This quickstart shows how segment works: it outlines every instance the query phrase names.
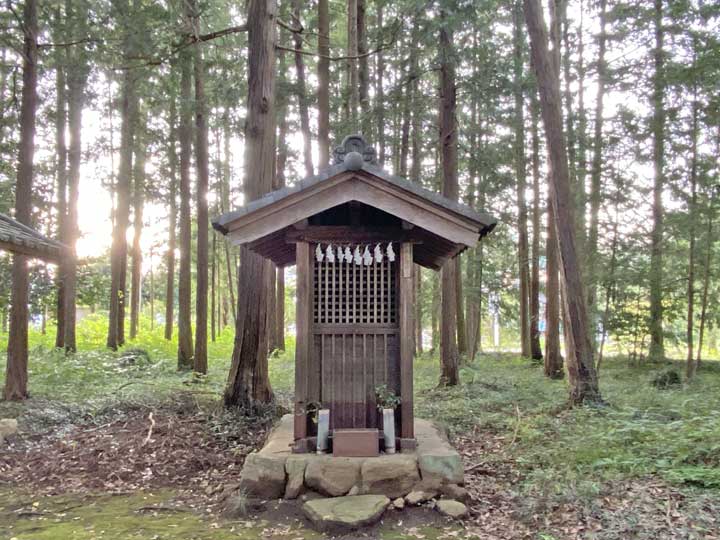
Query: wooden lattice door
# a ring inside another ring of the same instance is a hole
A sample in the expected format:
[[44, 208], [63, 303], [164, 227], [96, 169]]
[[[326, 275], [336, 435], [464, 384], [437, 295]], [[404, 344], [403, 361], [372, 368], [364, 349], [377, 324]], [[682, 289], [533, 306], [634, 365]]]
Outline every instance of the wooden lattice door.
[[400, 389], [399, 358], [398, 283], [397, 263], [387, 256], [358, 264], [356, 260], [326, 256], [319, 260], [313, 258], [313, 348], [320, 367], [320, 399], [323, 406], [330, 409], [331, 429], [346, 428], [379, 427], [375, 391], [378, 386], [386, 385], [397, 394]]

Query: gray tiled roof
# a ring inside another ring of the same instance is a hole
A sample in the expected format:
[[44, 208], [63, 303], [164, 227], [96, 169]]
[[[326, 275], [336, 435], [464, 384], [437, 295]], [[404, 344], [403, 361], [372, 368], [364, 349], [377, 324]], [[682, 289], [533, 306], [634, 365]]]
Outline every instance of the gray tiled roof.
[[0, 213], [0, 245], [4, 248], [14, 252], [23, 253], [37, 258], [55, 260], [59, 259], [65, 251], [65, 246], [57, 241], [48, 238], [31, 228], [15, 220], [4, 214]]
[[[478, 223], [480, 232], [484, 235], [492, 230], [498, 221], [488, 214], [478, 212], [464, 204], [456, 202], [440, 194], [424, 188], [416, 183], [403, 178], [392, 175], [372, 163], [364, 162], [361, 169], [411, 194], [424, 198], [430, 202]], [[213, 220], [213, 227], [224, 232], [227, 224], [242, 216], [263, 208], [296, 193], [304, 190], [346, 171], [355, 170], [343, 162], [331, 166], [314, 176], [303, 179], [293, 185], [273, 191], [233, 211], [224, 214]]]

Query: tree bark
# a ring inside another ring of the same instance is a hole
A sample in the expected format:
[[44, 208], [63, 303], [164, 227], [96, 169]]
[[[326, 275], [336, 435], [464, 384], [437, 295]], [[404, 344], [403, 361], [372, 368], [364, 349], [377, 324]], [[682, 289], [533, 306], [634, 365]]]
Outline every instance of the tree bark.
[[357, 50], [359, 58], [358, 61], [358, 94], [361, 118], [360, 119], [360, 130], [365, 137], [369, 137], [371, 130], [372, 120], [370, 112], [369, 93], [369, 71], [367, 51], [368, 51], [367, 38], [366, 9], [366, 0], [357, 0]]
[[[208, 202], [209, 170], [209, 158], [207, 116], [207, 107], [204, 87], [205, 71], [202, 53], [202, 45], [199, 41], [193, 48], [194, 87], [195, 93], [195, 117], [196, 139], [195, 143], [196, 171], [197, 236], [196, 247], [196, 315], [194, 361], [194, 371], [198, 373], [207, 373], [208, 363], [207, 343], [208, 339], [208, 287], [209, 229]], [[196, 37], [200, 36], [198, 4], [196, 0], [192, 0], [192, 25]]]
[[178, 61], [181, 73], [180, 82], [180, 118], [179, 131], [180, 153], [180, 228], [179, 233], [180, 253], [178, 287], [178, 370], [188, 370], [193, 368], [193, 342], [191, 320], [191, 196], [190, 176], [192, 136], [192, 114], [191, 103], [192, 81], [192, 59], [190, 51], [186, 49], [179, 53]]
[[[275, 0], [249, 0], [248, 7], [248, 102], [245, 134], [246, 164], [244, 188], [246, 200], [251, 202], [271, 190], [275, 171], [275, 27], [277, 11]], [[267, 319], [264, 312], [267, 305], [269, 267], [270, 263], [243, 246], [238, 291], [238, 312], [234, 347], [230, 372], [224, 398], [226, 406], [242, 406], [252, 409], [259, 403], [267, 403], [273, 399], [267, 372]]]
[[531, 254], [532, 264], [530, 283], [530, 343], [532, 360], [541, 360], [543, 356], [540, 341], [539, 323], [540, 295], [540, 270], [539, 266], [540, 256], [540, 217], [541, 213], [540, 202], [540, 145], [538, 128], [539, 120], [539, 105], [537, 97], [537, 92], [534, 88], [531, 99], [531, 110], [532, 124], [531, 128], [532, 148], [533, 205], [532, 210], [532, 250]]
[[530, 36], [533, 66], [537, 77], [541, 100], [541, 108], [552, 175], [549, 188], [557, 235], [567, 324], [565, 330], [568, 334], [573, 347], [568, 349], [568, 370], [570, 386], [570, 403], [599, 402], [601, 399], [588, 331], [586, 299], [580, 273], [578, 252], [576, 246], [573, 209], [566, 145], [562, 123], [561, 101], [559, 85], [559, 72], [555, 67], [548, 46], [548, 35], [539, 0], [524, 0], [525, 18]]
[[[376, 57], [375, 96], [375, 105], [377, 129], [378, 165], [384, 167], [386, 156], [385, 129], [385, 96], [384, 89], [385, 65], [383, 52], [379, 51]], [[383, 19], [384, 13], [383, 6], [385, 0], [377, 0], [376, 17], [376, 23], [378, 31], [382, 32], [383, 28]]]
[[[618, 236], [619, 222], [619, 204], [616, 202], [615, 207], [615, 214], [613, 222], [613, 229], [609, 268], [605, 288], [605, 302], [601, 325], [602, 330], [600, 343], [597, 356], [596, 368], [599, 374], [603, 359], [605, 342], [608, 332], [607, 327], [615, 282], [615, 276], [618, 244], [619, 240]], [[620, 184], [616, 194], [616, 201], [620, 199]]]
[[520, 325], [521, 355], [528, 358], [531, 356], [530, 338], [530, 320], [529, 307], [530, 291], [528, 235], [527, 230], [527, 208], [525, 200], [526, 177], [524, 102], [523, 82], [524, 76], [524, 66], [523, 51], [524, 37], [522, 25], [522, 8], [520, 0], [515, 0], [513, 8], [513, 69], [514, 115], [514, 143], [513, 147], [517, 194], [518, 220], [519, 312]]
[[[54, 52], [56, 75], [56, 109], [55, 116], [57, 161], [56, 166], [57, 190], [57, 217], [58, 235], [61, 242], [65, 243], [67, 239], [65, 225], [67, 218], [67, 146], [65, 134], [67, 126], [67, 111], [66, 52], [61, 48], [56, 48]], [[55, 348], [65, 348], [65, 265], [61, 263], [58, 268], [56, 331]], [[53, 40], [62, 40], [66, 30], [62, 23], [61, 9], [56, 8], [54, 17]]]
[[[37, 38], [38, 32], [37, 5], [35, 0], [26, 0], [23, 10], [23, 28], [24, 32], [23, 53], [23, 80], [20, 117], [20, 138], [18, 152], [18, 164], [16, 180], [15, 205], [15, 219], [28, 226], [31, 224], [34, 147], [37, 100], [37, 59], [38, 55]], [[12, 277], [13, 281], [5, 383], [3, 394], [3, 399], [18, 401], [28, 397], [27, 387], [28, 371], [28, 310], [29, 280], [26, 256], [16, 254], [13, 258]]]
[[554, 213], [551, 200], [548, 196], [547, 205], [547, 229], [546, 252], [546, 316], [544, 372], [546, 376], [552, 379], [564, 378], [563, 361], [560, 348], [560, 310], [559, 303], [560, 297], [558, 273], [559, 265], [557, 250], [557, 238]]
[[698, 143], [699, 121], [699, 105], [697, 93], [697, 84], [694, 88], [692, 107], [691, 148], [691, 162], [690, 179], [691, 193], [688, 210], [689, 216], [689, 225], [688, 229], [689, 241], [688, 265], [687, 300], [686, 337], [687, 343], [686, 368], [686, 376], [688, 380], [694, 377], [696, 368], [693, 349], [694, 331], [695, 285], [696, 232], [697, 196], [698, 164]]
[[[422, 105], [417, 96], [417, 77], [413, 77], [408, 83], [412, 88], [412, 135], [411, 139], [412, 153], [412, 157], [410, 169], [410, 179], [421, 186], [421, 166], [422, 162], [421, 145], [421, 124], [419, 120]], [[424, 313], [422, 299], [422, 268], [417, 264], [414, 269], [415, 283], [415, 350], [418, 355], [423, 354], [423, 315]]]
[[[230, 162], [231, 158], [230, 143], [230, 129], [229, 112], [226, 107], [222, 118], [224, 153], [221, 205], [221, 211], [225, 212], [229, 211], [230, 203]], [[234, 324], [236, 321], [236, 305], [234, 287], [234, 282], [237, 278], [236, 266], [233, 262], [233, 257], [230, 250], [229, 242], [224, 242], [228, 292], [230, 296], [230, 309]]]
[[[89, 69], [86, 49], [82, 43], [74, 47], [68, 74], [69, 104], [69, 130], [70, 134], [67, 215], [65, 226], [66, 236], [64, 240], [70, 252], [64, 261], [62, 273], [64, 277], [64, 310], [65, 314], [64, 329], [64, 344], [66, 352], [75, 352], [77, 348], [76, 337], [77, 258], [76, 245], [80, 235], [78, 220], [78, 204], [81, 160], [82, 156], [82, 115], [86, 97], [86, 88]], [[66, 12], [74, 27], [79, 30], [82, 36], [87, 34], [88, 5], [85, 1], [75, 2], [66, 0]]]
[[[458, 199], [457, 154], [456, 84], [453, 44], [453, 34], [445, 12], [441, 9], [439, 42], [440, 50], [440, 141], [443, 177], [442, 194], [453, 201]], [[459, 384], [459, 356], [457, 342], [457, 265], [455, 260], [450, 260], [441, 269], [441, 328], [440, 335], [441, 363], [440, 386], [451, 386]]]
[[329, 64], [330, 42], [330, 28], [328, 0], [318, 0], [318, 48], [319, 56], [317, 68], [318, 72], [318, 87], [317, 91], [318, 103], [318, 134], [319, 156], [319, 166], [321, 170], [328, 167], [330, 159], [330, 141], [329, 136], [330, 122], [329, 117], [330, 113], [329, 94]]
[[650, 335], [651, 339], [648, 356], [652, 361], [664, 358], [662, 287], [663, 283], [663, 243], [664, 211], [662, 197], [665, 180], [665, 120], [664, 97], [665, 91], [664, 56], [663, 0], [654, 0], [654, 19], [655, 47], [653, 51], [654, 68], [652, 102], [653, 113], [651, 124], [653, 143], [654, 182], [653, 187], [653, 225], [651, 235], [651, 265], [649, 278], [650, 284]]
[[[713, 232], [713, 224], [715, 208], [714, 207], [714, 199], [711, 195], [707, 228], [705, 260], [704, 268], [703, 289], [701, 305], [700, 322], [698, 336], [698, 342], [695, 370], [699, 366], [702, 356], [702, 351], [707, 314], [708, 301], [709, 295], [709, 286], [711, 271], [712, 252], [714, 243]], [[718, 150], [720, 150], [720, 126], [718, 129]]]
[[607, 66], [605, 61], [606, 45], [606, 0], [599, 0], [600, 31], [598, 38], [598, 84], [595, 108], [595, 117], [593, 143], [593, 153], [591, 169], [590, 208], [590, 214], [587, 249], [588, 303], [588, 313], [591, 323], [591, 327], [595, 327], [592, 323], [597, 317], [597, 310], [596, 306], [598, 281], [598, 236], [600, 207], [602, 196], [602, 176], [603, 170], [602, 153], [603, 147], [604, 101], [607, 72]]
[[358, 47], [358, 0], [347, 0], [347, 52], [346, 67], [347, 73], [346, 77], [345, 116], [345, 120], [353, 133], [359, 129], [358, 116], [359, 94]]
[[169, 212], [168, 235], [168, 246], [166, 254], [166, 280], [165, 303], [165, 325], [164, 336], [167, 341], [172, 340], [174, 320], [175, 262], [177, 219], [177, 153], [176, 149], [177, 133], [177, 120], [176, 97], [173, 92], [170, 103], [169, 121], [170, 133], [167, 145], [167, 157], [169, 168], [169, 189], [168, 200]]
[[[309, 177], [314, 174], [314, 169], [312, 155], [312, 144], [307, 97], [305, 67], [302, 51], [303, 47], [302, 36], [298, 33], [293, 33], [294, 45], [297, 52], [295, 53], [296, 83], [296, 89], [301, 129], [303, 136], [303, 154], [305, 170], [305, 175]], [[299, 23], [301, 19], [301, 8], [302, 4], [301, 0], [292, 0], [292, 5], [295, 22]]]
[[[135, 135], [134, 142], [133, 202], [133, 239], [131, 251], [131, 284], [130, 319], [130, 339], [135, 339], [138, 334], [141, 303], [142, 273], [142, 264], [143, 256], [141, 242], [144, 214], [146, 142], [143, 136], [143, 129], [138, 129]], [[140, 112], [137, 126], [145, 124]]]
[[[270, 284], [270, 301], [273, 305], [269, 311], [273, 315], [268, 320], [270, 350], [284, 350], [284, 268], [274, 267], [274, 278]], [[277, 100], [278, 142], [277, 147], [276, 172], [273, 184], [273, 190], [280, 189], [285, 186], [285, 169], [287, 164], [288, 150], [287, 140], [288, 124], [287, 118], [288, 100], [287, 96], [278, 93]], [[278, 55], [280, 66], [278, 73], [284, 83], [284, 56], [282, 52]]]
[[[126, 69], [123, 75], [121, 106], [121, 129], [120, 160], [116, 187], [117, 201], [115, 212], [115, 225], [113, 229], [113, 240], [111, 250], [111, 285], [109, 307], [109, 325], [107, 343], [108, 348], [116, 350], [125, 343], [125, 310], [127, 295], [127, 261], [128, 249], [126, 235], [129, 224], [130, 203], [132, 180], [132, 158], [135, 127], [135, 118], [137, 113], [138, 99], [136, 90], [137, 74], [136, 70]], [[133, 57], [135, 49], [135, 35], [131, 27], [130, 7], [125, 0], [121, 10], [125, 15], [122, 22], [124, 27], [123, 54], [127, 61]]]

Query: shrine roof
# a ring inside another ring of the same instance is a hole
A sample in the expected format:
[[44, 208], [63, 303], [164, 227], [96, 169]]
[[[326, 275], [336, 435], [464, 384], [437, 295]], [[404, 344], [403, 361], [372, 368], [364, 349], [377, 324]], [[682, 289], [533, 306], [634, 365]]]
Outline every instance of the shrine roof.
[[285, 254], [273, 256], [268, 249], [258, 249], [258, 245], [286, 241], [283, 231], [316, 215], [347, 203], [361, 203], [397, 217], [405, 223], [422, 230], [422, 243], [436, 243], [433, 257], [418, 256], [428, 267], [437, 268], [446, 260], [466, 248], [475, 246], [478, 240], [492, 231], [498, 222], [491, 216], [424, 188], [417, 183], [388, 173], [376, 164], [374, 148], [367, 145], [361, 136], [353, 135], [345, 138], [342, 145], [336, 148], [333, 154], [335, 163], [316, 175], [301, 180], [293, 185], [273, 191], [231, 212], [222, 215], [213, 220], [213, 227], [230, 238], [234, 244], [245, 245], [281, 265], [295, 262], [288, 249], [279, 249]]

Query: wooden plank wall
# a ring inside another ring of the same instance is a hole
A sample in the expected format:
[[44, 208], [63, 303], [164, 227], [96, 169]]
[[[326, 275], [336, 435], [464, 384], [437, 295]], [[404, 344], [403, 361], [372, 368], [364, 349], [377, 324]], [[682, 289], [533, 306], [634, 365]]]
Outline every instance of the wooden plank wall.
[[339, 332], [331, 329], [327, 329], [315, 334], [315, 354], [321, 358], [322, 369], [321, 400], [323, 404], [331, 409], [331, 429], [342, 428], [382, 427], [377, 409], [375, 390], [377, 386], [385, 384], [396, 393], [400, 392], [399, 354], [397, 329], [373, 330], [359, 328], [354, 331]]

